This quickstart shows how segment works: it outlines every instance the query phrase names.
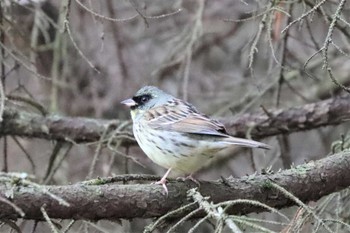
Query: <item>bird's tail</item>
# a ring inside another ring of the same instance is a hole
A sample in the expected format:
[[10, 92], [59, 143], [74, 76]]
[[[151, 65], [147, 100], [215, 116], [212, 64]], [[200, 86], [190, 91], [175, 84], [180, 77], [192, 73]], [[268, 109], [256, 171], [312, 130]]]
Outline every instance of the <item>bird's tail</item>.
[[259, 142], [252, 140], [240, 138], [233, 137], [229, 137], [224, 140], [224, 141], [230, 144], [246, 147], [254, 148], [271, 149], [271, 147], [269, 145]]

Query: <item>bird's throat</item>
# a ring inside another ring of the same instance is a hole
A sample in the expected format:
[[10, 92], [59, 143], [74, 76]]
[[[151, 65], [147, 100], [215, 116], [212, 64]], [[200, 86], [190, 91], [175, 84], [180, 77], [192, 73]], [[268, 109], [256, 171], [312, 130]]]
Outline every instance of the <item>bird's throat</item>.
[[138, 109], [135, 109], [130, 111], [132, 120], [134, 120], [136, 117], [137, 115], [139, 118], [140, 114], [142, 114], [146, 111]]
[[132, 110], [130, 111], [132, 120], [134, 120], [136, 113], [137, 115], [137, 110]]

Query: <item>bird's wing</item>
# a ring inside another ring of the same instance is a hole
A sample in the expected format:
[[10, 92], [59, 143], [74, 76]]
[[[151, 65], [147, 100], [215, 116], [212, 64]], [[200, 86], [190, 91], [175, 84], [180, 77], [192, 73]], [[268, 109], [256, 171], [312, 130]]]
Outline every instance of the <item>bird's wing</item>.
[[144, 120], [145, 120], [147, 125], [152, 128], [170, 131], [174, 131], [186, 133], [196, 134], [200, 134], [216, 136], [227, 137], [228, 135], [225, 128], [223, 124], [215, 120], [211, 119], [205, 115], [201, 113], [191, 105], [178, 99], [175, 99], [162, 106], [150, 109], [145, 114]]
[[187, 103], [177, 99], [175, 99], [162, 106], [156, 107], [151, 109], [146, 112], [143, 119], [148, 126], [154, 129], [170, 131], [174, 131], [182, 133], [187, 133], [191, 134], [213, 136], [220, 137], [224, 137], [224, 141], [228, 143], [248, 147], [261, 148], [266, 149], [270, 149], [270, 146], [266, 145], [266, 144], [251, 140], [233, 137], [228, 134], [223, 124], [215, 120], [211, 119], [197, 110], [191, 105]]

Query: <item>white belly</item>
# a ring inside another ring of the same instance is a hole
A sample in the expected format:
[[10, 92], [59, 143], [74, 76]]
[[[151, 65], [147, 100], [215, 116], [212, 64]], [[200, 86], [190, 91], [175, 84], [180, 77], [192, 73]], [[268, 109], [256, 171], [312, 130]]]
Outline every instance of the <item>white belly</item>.
[[164, 137], [162, 134], [159, 138], [158, 132], [152, 129], [148, 128], [147, 129], [135, 123], [133, 128], [135, 137], [139, 145], [146, 155], [155, 163], [167, 169], [171, 168], [180, 173], [189, 174], [195, 172], [207, 164], [208, 160], [210, 160], [214, 154], [222, 148], [210, 149], [210, 144], [208, 141], [196, 140], [185, 137], [180, 133], [176, 132], [166, 131]]

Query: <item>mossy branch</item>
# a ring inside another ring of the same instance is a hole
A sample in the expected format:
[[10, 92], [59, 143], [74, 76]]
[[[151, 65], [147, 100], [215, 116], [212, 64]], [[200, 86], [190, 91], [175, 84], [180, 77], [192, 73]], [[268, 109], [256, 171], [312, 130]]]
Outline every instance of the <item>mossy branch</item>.
[[[122, 182], [107, 183], [112, 180], [116, 181], [121, 179], [98, 179], [94, 181], [62, 186], [42, 186], [17, 178], [15, 183], [10, 181], [8, 177], [0, 180], [0, 219], [16, 219], [22, 217], [18, 209], [25, 214], [23, 218], [37, 220], [44, 220], [41, 207], [45, 205], [45, 211], [50, 218], [69, 219], [90, 219], [88, 220], [130, 218], [144, 218], [159, 217], [182, 206], [189, 206], [181, 211], [175, 211], [171, 218], [179, 218], [197, 209], [198, 205], [187, 205], [192, 202], [187, 195], [188, 190], [197, 186], [191, 181], [184, 182], [172, 180], [168, 183], [169, 195], [164, 195], [162, 187], [158, 185], [137, 183], [139, 175], [134, 177], [134, 181], [130, 181], [132, 176], [128, 175], [129, 184]], [[226, 201], [243, 199], [257, 201], [276, 209], [283, 208], [299, 204], [295, 199], [304, 203], [317, 200], [326, 195], [344, 189], [350, 185], [350, 152], [346, 151], [328, 157], [273, 174], [248, 176], [237, 179], [231, 178], [219, 181], [202, 181], [198, 191], [202, 196], [209, 197], [209, 201], [216, 203], [222, 203]], [[226, 210], [227, 214], [244, 214], [265, 211], [267, 209], [257, 205], [251, 205], [243, 202], [232, 206]], [[292, 198], [275, 188], [275, 184], [292, 194], [296, 197]], [[199, 212], [191, 218], [203, 217], [205, 213]], [[13, 203], [13, 206], [1, 200], [5, 198]], [[10, 196], [9, 189], [12, 185]], [[52, 197], [60, 197], [58, 200]]]

